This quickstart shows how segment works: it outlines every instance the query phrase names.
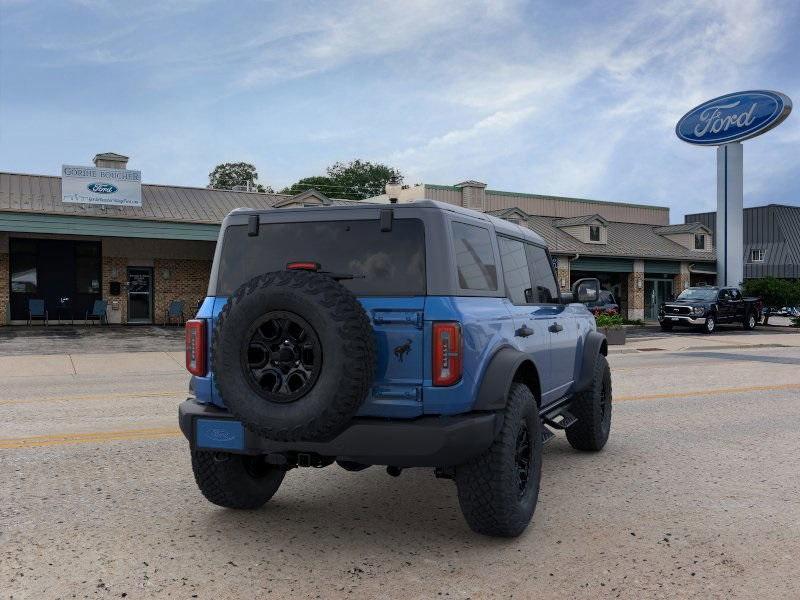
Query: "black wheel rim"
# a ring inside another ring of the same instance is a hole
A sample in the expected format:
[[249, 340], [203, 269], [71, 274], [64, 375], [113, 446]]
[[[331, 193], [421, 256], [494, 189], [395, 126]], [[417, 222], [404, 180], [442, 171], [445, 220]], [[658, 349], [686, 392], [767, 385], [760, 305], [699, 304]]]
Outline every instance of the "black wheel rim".
[[295, 401], [307, 394], [311, 390], [318, 379], [322, 362], [321, 346], [316, 332], [306, 321], [296, 314], [285, 311], [272, 311], [265, 314], [252, 325], [245, 336], [242, 348], [242, 366], [249, 384], [256, 393], [273, 402], [286, 403]]
[[533, 447], [531, 441], [530, 434], [527, 422], [523, 422], [517, 436], [515, 456], [515, 461], [518, 489], [518, 496], [521, 498], [525, 493], [527, 489], [532, 463], [532, 453]]

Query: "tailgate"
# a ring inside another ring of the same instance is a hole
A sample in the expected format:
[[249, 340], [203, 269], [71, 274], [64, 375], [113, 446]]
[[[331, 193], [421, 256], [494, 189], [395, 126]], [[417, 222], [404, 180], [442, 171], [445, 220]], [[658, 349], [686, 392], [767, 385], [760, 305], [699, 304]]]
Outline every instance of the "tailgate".
[[412, 418], [423, 414], [422, 398], [424, 345], [423, 321], [425, 297], [359, 297], [372, 323], [377, 351], [376, 372], [371, 392], [358, 412], [359, 416], [376, 416], [394, 418]]

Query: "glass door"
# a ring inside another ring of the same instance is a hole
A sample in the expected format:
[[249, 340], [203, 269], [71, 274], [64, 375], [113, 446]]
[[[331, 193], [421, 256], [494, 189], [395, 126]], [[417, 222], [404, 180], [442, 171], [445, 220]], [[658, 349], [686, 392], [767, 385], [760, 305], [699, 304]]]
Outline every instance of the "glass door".
[[153, 272], [152, 268], [144, 267], [130, 267], [127, 272], [128, 274], [128, 323], [152, 323], [152, 282]]
[[657, 320], [659, 307], [664, 302], [668, 301], [673, 296], [673, 281], [670, 279], [650, 279], [646, 278], [644, 284], [645, 320]]

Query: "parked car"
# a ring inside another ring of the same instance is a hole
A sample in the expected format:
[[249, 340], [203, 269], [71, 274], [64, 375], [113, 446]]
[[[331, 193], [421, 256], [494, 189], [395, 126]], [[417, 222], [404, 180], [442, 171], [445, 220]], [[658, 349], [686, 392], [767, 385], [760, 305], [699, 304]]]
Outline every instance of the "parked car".
[[575, 282], [572, 293], [560, 294], [551, 260], [542, 238], [532, 231], [481, 213], [428, 200], [383, 208], [364, 206], [233, 211], [222, 223], [207, 297], [196, 318], [187, 324], [186, 358], [193, 396], [179, 406], [179, 423], [191, 446], [192, 466], [198, 487], [210, 502], [229, 508], [258, 508], [271, 498], [290, 469], [333, 464], [355, 472], [371, 465], [386, 465], [391, 476], [408, 467], [433, 467], [437, 477], [454, 478], [462, 511], [471, 529], [487, 535], [516, 536], [529, 524], [537, 502], [542, 462], [542, 444], [554, 434], [548, 428], [565, 429], [568, 441], [576, 450], [600, 451], [610, 435], [612, 400], [606, 341], [583, 303], [598, 298], [599, 280], [586, 279]]
[[716, 329], [718, 324], [727, 323], [739, 323], [747, 330], [753, 330], [760, 320], [763, 304], [758, 297], [743, 297], [740, 290], [734, 287], [717, 287], [706, 286], [687, 288], [673, 301], [663, 303], [660, 308], [658, 317], [662, 330], [669, 331], [675, 326], [699, 326], [705, 333], [712, 334]]
[[600, 314], [620, 314], [620, 307], [613, 295], [610, 291], [600, 290], [598, 299], [596, 301], [588, 302], [586, 304], [590, 311], [596, 316]]

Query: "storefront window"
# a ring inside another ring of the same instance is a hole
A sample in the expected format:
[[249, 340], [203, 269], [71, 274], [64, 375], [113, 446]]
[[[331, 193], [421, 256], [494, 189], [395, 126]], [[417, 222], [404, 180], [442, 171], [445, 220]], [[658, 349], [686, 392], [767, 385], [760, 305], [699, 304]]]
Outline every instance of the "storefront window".
[[11, 291], [21, 293], [36, 293], [37, 289], [37, 260], [36, 245], [35, 241], [29, 240], [16, 240], [11, 241], [10, 251], [11, 255]]
[[15, 254], [12, 261], [11, 292], [28, 293], [35, 293], [37, 290], [37, 279], [36, 258], [35, 254]]
[[99, 245], [92, 243], [77, 243], [75, 249], [75, 257], [76, 293], [100, 293], [101, 266]]

